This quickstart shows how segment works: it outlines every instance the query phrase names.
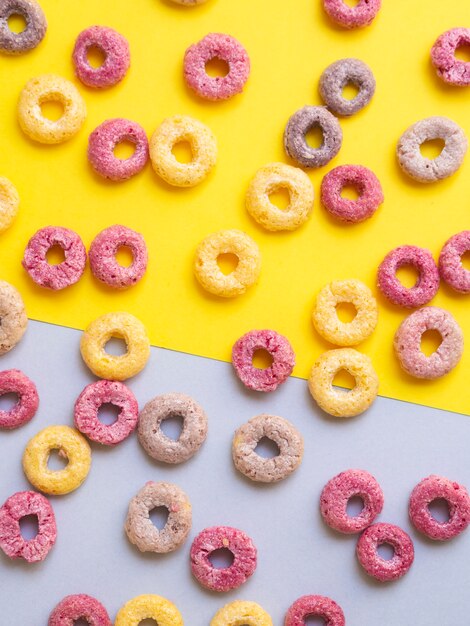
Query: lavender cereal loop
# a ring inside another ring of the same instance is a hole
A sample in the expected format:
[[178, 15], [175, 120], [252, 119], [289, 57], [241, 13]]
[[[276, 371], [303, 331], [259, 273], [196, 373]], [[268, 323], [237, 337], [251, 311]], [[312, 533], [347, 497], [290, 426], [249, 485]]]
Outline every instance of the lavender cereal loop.
[[[0, 4], [0, 52], [7, 54], [14, 55], [21, 54], [35, 48], [43, 39], [46, 33], [47, 27], [47, 22], [43, 11], [39, 4], [34, 0], [2, 0]], [[18, 33], [12, 31], [9, 26], [8, 22], [9, 18], [14, 15], [19, 15], [25, 20], [25, 26], [24, 30]]]
[[4, 410], [0, 410], [0, 429], [14, 429], [30, 421], [35, 414], [39, 404], [39, 398], [35, 384], [23, 373], [20, 370], [12, 369], [0, 372], [0, 397], [9, 393], [13, 393], [17, 395], [18, 399], [15, 405], [8, 411]]
[[448, 84], [465, 87], [470, 85], [470, 62], [458, 59], [455, 55], [457, 49], [470, 45], [470, 28], [454, 28], [443, 33], [436, 41], [431, 50], [431, 59], [439, 77]]
[[[376, 83], [373, 73], [370, 69], [363, 61], [353, 58], [346, 58], [335, 62], [325, 69], [320, 78], [319, 88], [320, 94], [325, 103], [332, 112], [338, 115], [345, 116], [350, 116], [356, 113], [365, 107], [370, 101], [375, 93]], [[348, 99], [343, 96], [343, 89], [348, 85], [353, 85], [357, 87], [358, 91], [357, 95], [352, 99]]]
[[459, 233], [451, 237], [445, 244], [441, 252], [438, 265], [441, 278], [456, 291], [466, 294], [470, 293], [470, 271], [465, 268], [462, 263], [462, 256], [466, 253], [470, 251], [470, 229]]

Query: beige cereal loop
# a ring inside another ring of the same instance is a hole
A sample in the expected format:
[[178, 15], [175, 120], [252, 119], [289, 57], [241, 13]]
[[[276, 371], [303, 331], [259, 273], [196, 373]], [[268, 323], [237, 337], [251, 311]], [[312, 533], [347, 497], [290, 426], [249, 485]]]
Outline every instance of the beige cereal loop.
[[5, 281], [0, 281], [0, 355], [4, 354], [12, 349], [21, 339], [26, 329], [28, 322], [22, 297], [19, 293], [12, 285]]
[[[370, 407], [377, 395], [379, 383], [377, 375], [373, 367], [371, 359], [367, 356], [351, 348], [343, 348], [324, 352], [313, 366], [308, 381], [310, 393], [321, 409], [333, 416], [340, 417], [352, 417], [360, 414]], [[356, 383], [354, 388], [349, 391], [333, 388], [334, 377], [341, 370], [345, 370], [354, 377]]]
[[[215, 165], [217, 157], [217, 145], [215, 137], [210, 129], [201, 122], [188, 116], [177, 115], [166, 119], [156, 130], [149, 143], [150, 157], [153, 168], [158, 175], [170, 185], [182, 187], [192, 187], [203, 181]], [[171, 150], [179, 142], [189, 142], [192, 154], [192, 160], [188, 163], [179, 162]]]
[[[233, 297], [244, 293], [248, 287], [252, 286], [258, 279], [261, 267], [261, 256], [257, 244], [244, 232], [237, 230], [222, 230], [208, 236], [200, 243], [196, 251], [194, 270], [197, 279], [205, 290], [213, 294], [223, 297]], [[222, 272], [217, 263], [218, 255], [232, 253], [238, 258], [238, 265], [232, 273], [226, 275]]]
[[273, 626], [272, 620], [269, 614], [257, 603], [248, 601], [235, 601], [226, 605], [217, 611], [210, 623], [210, 626]]
[[18, 192], [15, 187], [8, 178], [0, 176], [0, 233], [5, 231], [10, 226], [17, 214], [20, 200]]
[[[60, 143], [69, 139], [79, 131], [86, 117], [86, 109], [85, 102], [76, 88], [71, 82], [59, 76], [51, 74], [45, 74], [29, 80], [21, 92], [18, 105], [18, 120], [23, 132], [32, 139], [41, 143], [52, 144]], [[42, 115], [41, 104], [52, 101], [61, 103], [64, 109], [63, 115], [56, 121], [50, 120]]]
[[[378, 309], [376, 300], [369, 288], [359, 280], [350, 279], [334, 281], [325, 286], [318, 294], [313, 312], [312, 319], [315, 328], [322, 337], [331, 343], [342, 346], [355, 346], [371, 335], [377, 325], [378, 315]], [[355, 307], [357, 314], [351, 322], [342, 322], [337, 315], [336, 307], [342, 303], [350, 303]]]
[[[134, 316], [125, 312], [115, 312], [106, 314], [92, 321], [82, 335], [80, 347], [83, 360], [94, 374], [105, 379], [122, 381], [135, 375], [143, 369], [150, 355], [150, 344], [144, 325]], [[128, 351], [123, 355], [110, 355], [105, 350], [105, 345], [112, 337], [124, 339]]]
[[[76, 429], [63, 425], [58, 426], [50, 426], [40, 431], [28, 443], [23, 454], [23, 468], [27, 478], [35, 488], [47, 494], [60, 495], [68, 493], [78, 488], [84, 481], [88, 474], [91, 463], [91, 452], [90, 447], [86, 440]], [[48, 461], [50, 454], [53, 450], [58, 450], [61, 455], [67, 458], [68, 464], [64, 469], [55, 471], [48, 468]]]
[[[249, 186], [246, 197], [246, 207], [251, 216], [264, 228], [271, 231], [288, 230], [294, 230], [301, 226], [308, 218], [312, 210], [314, 198], [314, 190], [310, 180], [304, 170], [281, 163], [271, 163], [259, 169]], [[279, 208], [271, 202], [269, 196], [280, 189], [287, 189], [290, 198], [288, 207], [284, 210]]]
[[152, 594], [148, 594], [138, 596], [127, 602], [119, 611], [113, 626], [138, 626], [142, 620], [153, 619], [157, 622], [158, 626], [183, 626], [183, 619], [177, 607], [170, 601], [160, 596]]

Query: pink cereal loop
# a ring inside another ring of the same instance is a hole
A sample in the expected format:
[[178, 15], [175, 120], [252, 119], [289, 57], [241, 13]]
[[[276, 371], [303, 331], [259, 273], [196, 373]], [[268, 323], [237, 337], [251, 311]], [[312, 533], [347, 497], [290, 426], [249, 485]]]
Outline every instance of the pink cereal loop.
[[[360, 222], [372, 216], [385, 199], [380, 182], [374, 173], [366, 167], [358, 165], [343, 165], [333, 169], [324, 177], [321, 186], [321, 194], [322, 202], [328, 212], [341, 221], [352, 223]], [[353, 186], [357, 191], [359, 196], [355, 201], [341, 196], [341, 191], [348, 185]]]
[[85, 619], [90, 626], [113, 626], [107, 611], [101, 603], [93, 597], [84, 594], [68, 595], [55, 607], [49, 618], [48, 626], [72, 626], [79, 620]]
[[470, 62], [458, 59], [455, 55], [456, 50], [461, 47], [470, 45], [470, 28], [455, 28], [445, 32], [437, 39], [432, 48], [431, 53], [432, 62], [436, 69], [438, 76], [447, 83], [452, 85], [464, 87], [470, 85]]
[[[412, 540], [407, 533], [397, 526], [385, 523], [378, 523], [368, 527], [359, 538], [356, 551], [358, 559], [367, 574], [381, 582], [386, 582], [398, 579], [407, 573], [414, 561], [414, 548]], [[378, 546], [389, 543], [394, 549], [394, 556], [388, 560], [381, 557], [378, 553]]]
[[340, 606], [334, 601], [328, 597], [316, 595], [306, 595], [297, 599], [289, 608], [285, 617], [284, 626], [305, 626], [305, 621], [308, 617], [313, 616], [322, 617], [325, 621], [325, 626], [345, 626], [345, 616]]
[[39, 403], [39, 398], [36, 386], [26, 375], [19, 370], [13, 369], [0, 372], [0, 397], [11, 392], [18, 395], [18, 402], [8, 411], [0, 410], [0, 429], [14, 429], [30, 421], [36, 413]]
[[371, 24], [381, 7], [381, 0], [359, 0], [356, 6], [349, 6], [342, 0], [323, 0], [324, 8], [329, 17], [337, 24], [348, 29], [367, 26]]
[[465, 268], [462, 263], [462, 256], [466, 253], [470, 251], [470, 229], [459, 233], [451, 237], [447, 241], [442, 249], [439, 259], [439, 270], [441, 278], [451, 287], [458, 292], [466, 294], [470, 293], [470, 271]]

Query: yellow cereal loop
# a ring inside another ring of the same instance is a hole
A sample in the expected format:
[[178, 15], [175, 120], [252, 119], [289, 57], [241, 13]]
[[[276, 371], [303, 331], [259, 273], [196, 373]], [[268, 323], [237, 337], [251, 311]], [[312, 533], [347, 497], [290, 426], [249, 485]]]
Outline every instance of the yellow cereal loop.
[[160, 596], [152, 594], [148, 594], [138, 596], [130, 600], [120, 609], [115, 619], [114, 626], [138, 626], [142, 620], [151, 619], [156, 621], [159, 626], [183, 626], [184, 623], [181, 614], [175, 605], [168, 600]]
[[273, 624], [270, 616], [261, 606], [254, 602], [244, 601], [235, 601], [226, 605], [218, 611], [210, 622], [210, 626], [272, 626]]
[[[78, 488], [83, 482], [87, 476], [91, 465], [91, 452], [90, 447], [86, 440], [77, 430], [65, 425], [49, 426], [38, 433], [28, 442], [23, 455], [23, 468], [27, 478], [35, 488], [47, 494], [60, 495], [68, 493]], [[58, 450], [60, 455], [67, 459], [68, 463], [64, 469], [55, 471], [48, 468], [48, 461], [50, 454], [53, 450]]]
[[5, 231], [10, 226], [18, 211], [20, 199], [16, 189], [9, 179], [0, 176], [0, 232]]
[[[217, 145], [215, 137], [210, 129], [199, 121], [188, 116], [176, 115], [164, 120], [154, 133], [151, 139], [149, 147], [152, 166], [158, 175], [171, 185], [182, 187], [192, 187], [204, 180], [215, 165], [217, 156]], [[179, 162], [172, 151], [174, 146], [182, 142], [189, 143], [192, 154], [192, 160], [188, 163]]]
[[[271, 163], [261, 168], [250, 183], [246, 196], [246, 209], [256, 221], [267, 230], [273, 231], [297, 229], [307, 220], [312, 210], [314, 198], [314, 191], [312, 183], [306, 173], [301, 169], [281, 163]], [[289, 204], [286, 209], [280, 209], [270, 201], [270, 194], [285, 188], [289, 194]]]
[[[353, 417], [365, 411], [370, 406], [377, 396], [379, 383], [377, 375], [373, 367], [371, 359], [367, 356], [351, 348], [342, 348], [328, 351], [322, 354], [313, 366], [308, 381], [310, 393], [319, 406], [326, 412], [337, 417]], [[355, 386], [349, 391], [333, 388], [334, 377], [341, 370], [346, 370], [355, 380]]]
[[[328, 341], [336, 345], [347, 346], [357, 345], [371, 335], [377, 325], [378, 313], [377, 302], [370, 289], [359, 280], [350, 279], [334, 281], [324, 287], [320, 292], [317, 297], [312, 316], [313, 323], [318, 333]], [[343, 322], [339, 319], [336, 308], [340, 303], [351, 303], [357, 311], [355, 318], [350, 322]]]
[[[261, 256], [257, 244], [244, 232], [237, 230], [223, 230], [212, 234], [205, 238], [197, 247], [194, 268], [195, 274], [202, 287], [211, 293], [223, 297], [233, 297], [244, 293], [246, 289], [255, 283], [259, 277], [261, 266]], [[238, 263], [234, 271], [227, 275], [222, 272], [217, 262], [218, 257], [224, 254], [232, 254], [237, 257]]]
[[[115, 312], [103, 315], [90, 323], [82, 335], [80, 347], [83, 360], [94, 374], [102, 378], [122, 381], [135, 375], [143, 369], [150, 355], [150, 344], [144, 325], [134, 315], [124, 312]], [[123, 355], [112, 355], [107, 353], [105, 349], [106, 344], [112, 337], [124, 339], [128, 351]]]
[[[18, 105], [18, 118], [20, 126], [25, 134], [35, 141], [48, 144], [56, 144], [66, 141], [79, 131], [86, 117], [86, 109], [85, 102], [76, 88], [71, 82], [59, 76], [51, 74], [45, 74], [29, 80], [21, 92]], [[42, 114], [41, 107], [46, 102], [57, 102], [61, 104], [64, 110], [62, 116], [56, 121], [50, 120]]]

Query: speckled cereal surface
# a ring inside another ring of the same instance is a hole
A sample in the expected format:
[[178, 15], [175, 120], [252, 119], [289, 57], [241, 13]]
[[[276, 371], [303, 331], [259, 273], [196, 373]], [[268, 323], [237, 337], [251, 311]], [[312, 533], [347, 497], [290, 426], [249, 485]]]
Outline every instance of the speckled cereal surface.
[[20, 198], [16, 188], [7, 177], [0, 176], [0, 233], [8, 229], [15, 218], [19, 208]]
[[[457, 322], [449, 312], [437, 307], [425, 307], [409, 315], [402, 323], [395, 334], [394, 345], [396, 354], [403, 369], [412, 376], [425, 379], [434, 379], [443, 376], [452, 370], [459, 362], [463, 354], [464, 340], [462, 331]], [[425, 355], [421, 350], [421, 337], [427, 330], [437, 330], [442, 337], [442, 341], [436, 351], [429, 356]]]
[[[115, 445], [123, 441], [135, 430], [138, 420], [138, 403], [132, 391], [122, 383], [117, 381], [100, 380], [86, 386], [76, 401], [74, 409], [74, 422], [77, 429], [93, 441], [106, 445]], [[111, 404], [121, 409], [115, 422], [108, 425], [103, 423], [98, 417], [99, 409], [105, 404]]]
[[[57, 531], [54, 512], [50, 503], [43, 495], [32, 491], [17, 492], [7, 499], [0, 509], [0, 547], [6, 555], [12, 559], [22, 558], [30, 563], [44, 560], [56, 541]], [[20, 520], [24, 517], [30, 515], [37, 516], [38, 532], [34, 538], [27, 540], [21, 535]]]
[[274, 626], [270, 616], [259, 604], [249, 601], [241, 601], [237, 600], [230, 603], [219, 609], [210, 622], [210, 626]]
[[[245, 201], [247, 210], [254, 219], [267, 230], [271, 231], [288, 230], [295, 230], [307, 221], [312, 211], [314, 199], [314, 189], [309, 177], [300, 169], [281, 163], [271, 163], [259, 169], [248, 187]], [[289, 205], [284, 209], [280, 209], [270, 201], [270, 195], [281, 189], [286, 189], [289, 194]]]
[[[332, 528], [342, 533], [349, 534], [361, 532], [371, 524], [382, 510], [384, 502], [383, 492], [375, 478], [368, 471], [354, 469], [350, 469], [339, 474], [330, 480], [325, 486], [320, 497], [320, 510], [325, 523]], [[363, 502], [363, 509], [358, 515], [353, 517], [348, 514], [347, 509], [348, 501], [354, 497], [359, 497]]]
[[[230, 527], [220, 526], [205, 529], [198, 534], [193, 541], [190, 552], [191, 569], [193, 574], [200, 584], [213, 591], [226, 592], [239, 587], [255, 572], [257, 561], [257, 551], [251, 539], [243, 531]], [[228, 549], [233, 555], [234, 559], [231, 566], [220, 569], [213, 566], [209, 559], [210, 553], [223, 548]]]
[[170, 601], [160, 596], [152, 594], [148, 594], [138, 596], [127, 602], [119, 611], [114, 622], [114, 626], [138, 626], [142, 620], [151, 619], [156, 621], [159, 626], [183, 626], [183, 619], [177, 607]]
[[37, 410], [39, 403], [39, 398], [35, 384], [23, 373], [18, 369], [0, 371], [0, 397], [6, 394], [13, 393], [17, 395], [18, 399], [15, 405], [9, 410], [0, 410], [0, 429], [14, 429], [30, 421], [34, 416]]
[[[29, 80], [21, 92], [18, 105], [18, 118], [20, 126], [24, 133], [37, 142], [49, 144], [55, 144], [63, 142], [69, 139], [79, 131], [85, 121], [86, 113], [85, 102], [73, 83], [59, 76], [51, 74], [45, 74]], [[64, 107], [64, 113], [58, 120], [54, 121], [44, 117], [41, 111], [41, 103], [47, 101], [57, 101]]]
[[[161, 462], [175, 464], [187, 461], [197, 452], [206, 439], [208, 426], [207, 417], [202, 407], [190, 397], [181, 393], [168, 393], [156, 397], [146, 404], [139, 417], [138, 434], [140, 443], [149, 456]], [[177, 440], [167, 437], [160, 428], [164, 419], [179, 416], [183, 418], [183, 428]]]
[[[87, 477], [91, 464], [91, 452], [90, 447], [86, 440], [77, 430], [64, 425], [49, 426], [42, 430], [30, 439], [26, 446], [23, 456], [23, 469], [27, 478], [36, 489], [52, 495], [62, 495], [77, 489]], [[52, 450], [59, 450], [59, 454], [67, 459], [68, 463], [64, 469], [55, 471], [48, 468], [48, 460]]]
[[[415, 246], [407, 245], [396, 248], [387, 254], [378, 269], [377, 282], [379, 288], [386, 297], [394, 304], [408, 308], [415, 308], [428, 303], [437, 293], [439, 286], [439, 272], [431, 252], [426, 249]], [[396, 274], [398, 269], [407, 265], [413, 266], [418, 271], [418, 280], [413, 287], [406, 287], [401, 283]]]
[[4, 354], [12, 349], [21, 339], [27, 327], [28, 320], [26, 314], [25, 307], [21, 295], [12, 285], [5, 281], [0, 281], [0, 355]]
[[[256, 482], [270, 483], [282, 480], [295, 471], [299, 466], [302, 460], [304, 449], [303, 437], [291, 422], [281, 417], [268, 414], [261, 414], [254, 417], [237, 429], [232, 440], [232, 456], [235, 467], [245, 476]], [[262, 438], [267, 438], [275, 443], [279, 449], [279, 454], [271, 458], [261, 457], [256, 451], [257, 446]]]
[[[312, 396], [317, 403], [325, 412], [337, 417], [351, 417], [361, 414], [370, 407], [378, 394], [379, 381], [371, 360], [368, 356], [350, 348], [343, 348], [328, 351], [322, 354], [313, 366], [308, 381], [309, 389]], [[342, 368], [354, 377], [356, 383], [353, 389], [349, 391], [334, 388], [332, 384], [335, 376]]]
[[[195, 275], [202, 287], [211, 293], [223, 297], [234, 297], [243, 293], [258, 280], [261, 268], [261, 255], [257, 244], [244, 232], [235, 229], [219, 231], [208, 236], [199, 244], [196, 250], [194, 269]], [[238, 264], [234, 271], [226, 276], [216, 262], [220, 254], [234, 254], [238, 259]]]
[[[463, 129], [449, 118], [436, 116], [424, 119], [415, 123], [404, 132], [397, 145], [397, 157], [400, 166], [406, 174], [420, 182], [429, 183], [449, 177], [460, 168], [468, 148], [468, 142]], [[443, 150], [435, 159], [429, 159], [421, 154], [420, 147], [424, 142], [441, 138], [445, 143]]]
[[[250, 72], [250, 59], [244, 47], [232, 36], [219, 33], [210, 33], [197, 43], [192, 45], [186, 50], [184, 58], [184, 75], [187, 85], [202, 98], [213, 100], [224, 100], [242, 92]], [[226, 76], [210, 77], [206, 71], [206, 63], [215, 58], [226, 62], [229, 70]]]
[[[191, 528], [192, 520], [192, 509], [189, 499], [183, 490], [175, 484], [164, 482], [147, 482], [130, 502], [125, 525], [125, 530], [130, 542], [135, 545], [142, 552], [169, 553], [179, 548], [185, 541]], [[155, 526], [149, 516], [149, 512], [156, 507], [165, 507], [169, 514], [165, 526], [160, 530]]]
[[441, 278], [456, 291], [466, 294], [470, 293], [470, 271], [465, 268], [462, 263], [462, 257], [466, 252], [470, 251], [470, 230], [465, 230], [449, 238], [442, 249], [439, 259], [439, 270]]
[[[380, 182], [374, 173], [366, 167], [358, 165], [342, 165], [333, 169], [323, 178], [321, 186], [321, 196], [322, 204], [333, 217], [345, 223], [358, 223], [372, 217], [384, 200], [384, 195]], [[342, 191], [347, 185], [355, 188], [358, 194], [358, 199], [350, 199], [342, 196]]]
[[[81, 339], [80, 348], [83, 360], [95, 375], [106, 379], [122, 381], [139, 373], [145, 366], [150, 355], [150, 344], [144, 325], [134, 315], [124, 312], [116, 312], [103, 315], [91, 322], [85, 330]], [[126, 342], [127, 352], [123, 355], [111, 355], [106, 352], [105, 345], [113, 337], [121, 338]]]
[[[47, 21], [41, 6], [34, 0], [3, 0], [0, 4], [0, 52], [6, 54], [15, 55], [22, 54], [36, 47], [43, 39], [46, 33], [47, 27]], [[11, 15], [18, 15], [22, 16], [25, 22], [25, 26], [24, 30], [18, 33], [10, 30], [8, 21]]]
[[102, 604], [96, 599], [90, 596], [84, 594], [68, 595], [56, 606], [49, 617], [48, 626], [73, 626], [76, 622], [85, 620], [89, 626], [113, 626], [108, 613]]
[[441, 34], [434, 44], [431, 51], [431, 56], [432, 62], [436, 69], [438, 76], [448, 84], [464, 87], [470, 85], [470, 62], [458, 59], [455, 55], [456, 49], [470, 45], [470, 28], [454, 28]]
[[[232, 364], [238, 376], [245, 386], [255, 391], [268, 392], [275, 391], [279, 385], [285, 382], [292, 372], [295, 365], [295, 354], [290, 343], [287, 338], [272, 330], [254, 330], [247, 333], [237, 340], [232, 349]], [[256, 368], [253, 364], [253, 358], [257, 350], [265, 350], [272, 357], [272, 364], [264, 369]]]
[[351, 6], [343, 0], [323, 0], [325, 10], [331, 19], [337, 24], [349, 29], [367, 26], [371, 24], [381, 7], [381, 0], [358, 0], [357, 4]]
[[[83, 274], [86, 263], [86, 249], [79, 235], [73, 231], [64, 227], [48, 226], [37, 231], [30, 239], [25, 250], [22, 265], [33, 281], [42, 287], [54, 290], [61, 290], [76, 283]], [[46, 253], [55, 246], [59, 246], [62, 250], [64, 255], [64, 261], [55, 265], [48, 262]]]
[[294, 602], [288, 610], [285, 619], [284, 626], [305, 626], [305, 621], [308, 617], [315, 616], [322, 617], [325, 621], [325, 626], [346, 626], [344, 614], [340, 606], [334, 601], [328, 597], [316, 595], [307, 595], [299, 598]]
[[[325, 69], [320, 78], [319, 88], [320, 94], [325, 103], [332, 112], [338, 115], [345, 116], [349, 116], [355, 114], [369, 104], [375, 92], [376, 82], [373, 74], [371, 70], [363, 61], [353, 58], [344, 58], [333, 63]], [[348, 85], [353, 85], [357, 87], [358, 91], [357, 95], [352, 99], [348, 99], [343, 96], [343, 90]]]
[[[316, 300], [312, 316], [313, 323], [318, 333], [328, 341], [336, 345], [353, 346], [363, 341], [372, 334], [376, 327], [378, 319], [378, 309], [376, 300], [371, 291], [364, 283], [355, 279], [334, 281], [323, 288], [319, 293]], [[340, 303], [351, 303], [355, 308], [357, 312], [353, 320], [349, 322], [343, 322], [339, 319], [336, 308]]]
[[[405, 575], [412, 565], [414, 558], [414, 548], [412, 540], [407, 533], [400, 528], [391, 524], [383, 523], [377, 523], [368, 527], [359, 538], [356, 551], [358, 559], [367, 574], [381, 582], [393, 581]], [[388, 560], [381, 557], [377, 552], [378, 546], [389, 543], [394, 549], [394, 556]]]
[[[150, 159], [155, 172], [170, 185], [181, 187], [192, 187], [203, 181], [215, 166], [217, 158], [217, 141], [210, 128], [198, 120], [189, 116], [175, 115], [164, 120], [152, 136], [150, 143]], [[191, 148], [192, 160], [188, 163], [181, 163], [172, 152], [173, 147], [180, 142], [187, 142]]]

